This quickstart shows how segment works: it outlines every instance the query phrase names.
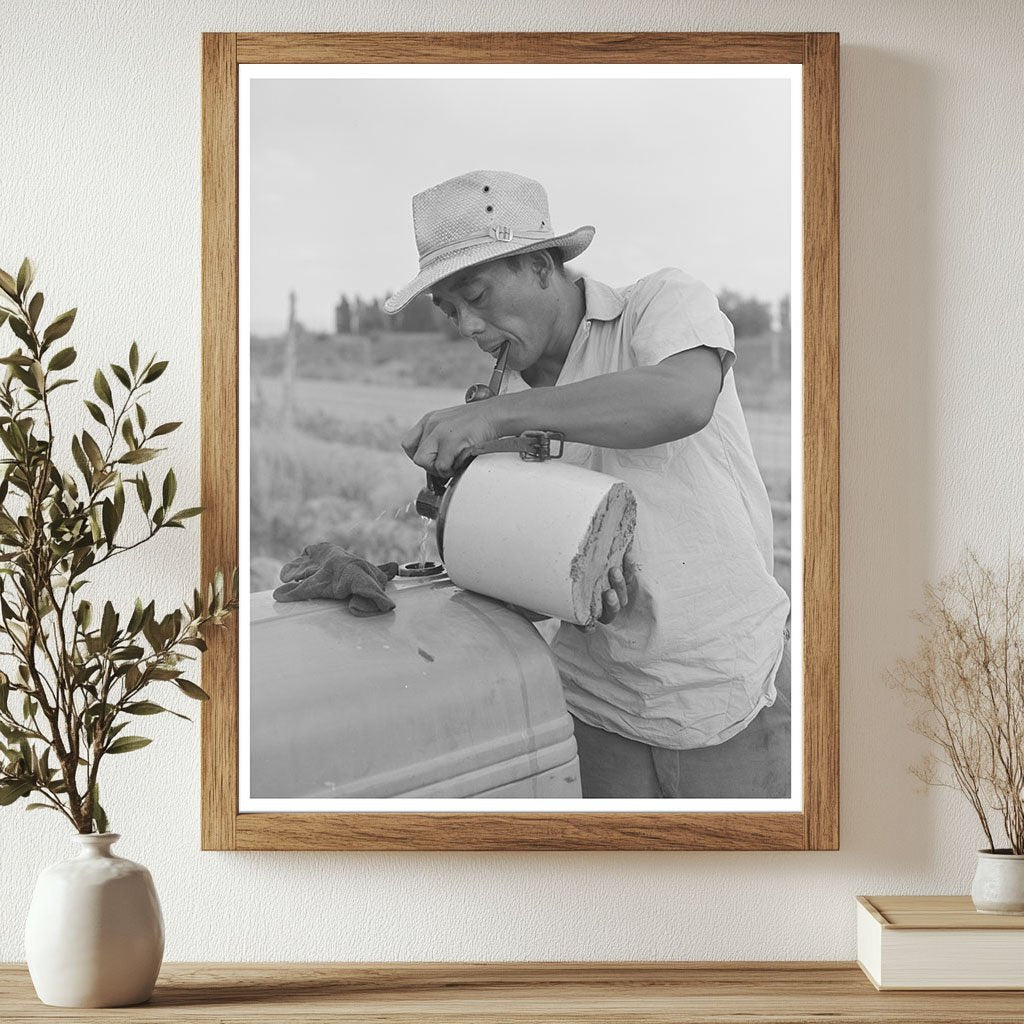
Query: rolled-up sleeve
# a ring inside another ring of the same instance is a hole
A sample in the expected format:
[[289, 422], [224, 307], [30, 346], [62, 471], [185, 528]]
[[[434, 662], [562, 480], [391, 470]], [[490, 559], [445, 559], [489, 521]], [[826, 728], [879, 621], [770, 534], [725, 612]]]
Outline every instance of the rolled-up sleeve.
[[698, 347], [707, 347], [717, 350], [722, 361], [723, 377], [736, 360], [733, 326], [720, 309], [716, 296], [707, 285], [675, 268], [665, 268], [640, 279], [633, 288], [630, 305], [632, 317], [630, 347], [639, 365], [654, 365], [679, 352]]

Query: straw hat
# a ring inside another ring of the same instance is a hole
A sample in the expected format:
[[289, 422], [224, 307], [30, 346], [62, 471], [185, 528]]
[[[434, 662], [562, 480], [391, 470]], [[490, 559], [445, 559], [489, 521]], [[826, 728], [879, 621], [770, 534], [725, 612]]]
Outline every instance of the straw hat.
[[564, 262], [574, 258], [587, 248], [596, 232], [593, 226], [584, 226], [566, 234], [556, 235], [552, 229], [546, 192], [538, 182], [510, 172], [478, 170], [448, 180], [415, 195], [412, 201], [414, 231], [418, 250], [420, 271], [414, 279], [385, 301], [384, 311], [395, 314], [419, 294], [450, 275], [475, 265], [507, 256], [547, 248], [560, 248]]

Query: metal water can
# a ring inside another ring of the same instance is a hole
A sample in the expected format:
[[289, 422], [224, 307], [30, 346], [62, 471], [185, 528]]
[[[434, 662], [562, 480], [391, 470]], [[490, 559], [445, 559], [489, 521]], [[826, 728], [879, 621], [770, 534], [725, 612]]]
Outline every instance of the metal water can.
[[592, 626], [600, 614], [609, 568], [620, 564], [636, 527], [636, 499], [627, 484], [609, 475], [557, 461], [559, 453], [538, 457], [536, 437], [530, 437], [527, 446], [511, 452], [494, 452], [477, 455], [447, 483], [433, 478], [416, 503], [421, 514], [437, 519], [437, 547], [451, 580], [460, 587], [577, 625]]

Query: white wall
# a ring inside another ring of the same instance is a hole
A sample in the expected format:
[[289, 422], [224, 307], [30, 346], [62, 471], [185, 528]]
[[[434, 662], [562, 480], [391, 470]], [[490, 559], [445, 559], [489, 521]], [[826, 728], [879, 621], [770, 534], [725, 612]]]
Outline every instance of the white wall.
[[[952, 565], [968, 542], [992, 558], [1021, 548], [1024, 290], [1018, 286], [1024, 225], [1020, 54], [1024, 32], [1015, 0], [718, 2], [674, 0], [465, 3], [375, 2], [92, 2], [7, 0], [0, 37], [0, 266], [9, 269], [28, 252], [55, 307], [81, 307], [74, 335], [84, 365], [121, 357], [132, 339], [174, 360], [148, 411], [187, 421], [170, 446], [184, 499], [197, 499], [200, 341], [200, 32], [204, 30], [839, 30], [842, 38], [842, 850], [815, 854], [204, 854], [198, 848], [198, 731], [182, 722], [158, 720], [159, 740], [146, 751], [112, 764], [106, 797], [124, 854], [151, 867], [164, 904], [170, 960], [665, 959], [851, 958], [854, 951], [854, 894], [869, 892], [965, 892], [979, 835], [963, 805], [940, 790], [921, 795], [904, 767], [917, 749], [901, 700], [886, 687], [885, 672], [913, 640], [911, 612], [923, 582]], [[73, 845], [59, 818], [0, 810], [0, 961], [22, 958], [21, 930], [35, 873]], [[111, 582], [126, 601], [139, 589], [168, 605], [189, 595], [198, 570], [197, 527], [144, 548], [130, 575]]]

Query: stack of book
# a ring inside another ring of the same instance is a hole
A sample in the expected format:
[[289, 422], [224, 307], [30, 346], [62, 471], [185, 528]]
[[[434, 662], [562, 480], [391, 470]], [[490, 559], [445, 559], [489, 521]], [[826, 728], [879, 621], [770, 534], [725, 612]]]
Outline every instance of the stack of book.
[[881, 989], [1024, 989], [1024, 915], [994, 915], [977, 913], [969, 896], [860, 896], [857, 911], [858, 962], [876, 988]]

